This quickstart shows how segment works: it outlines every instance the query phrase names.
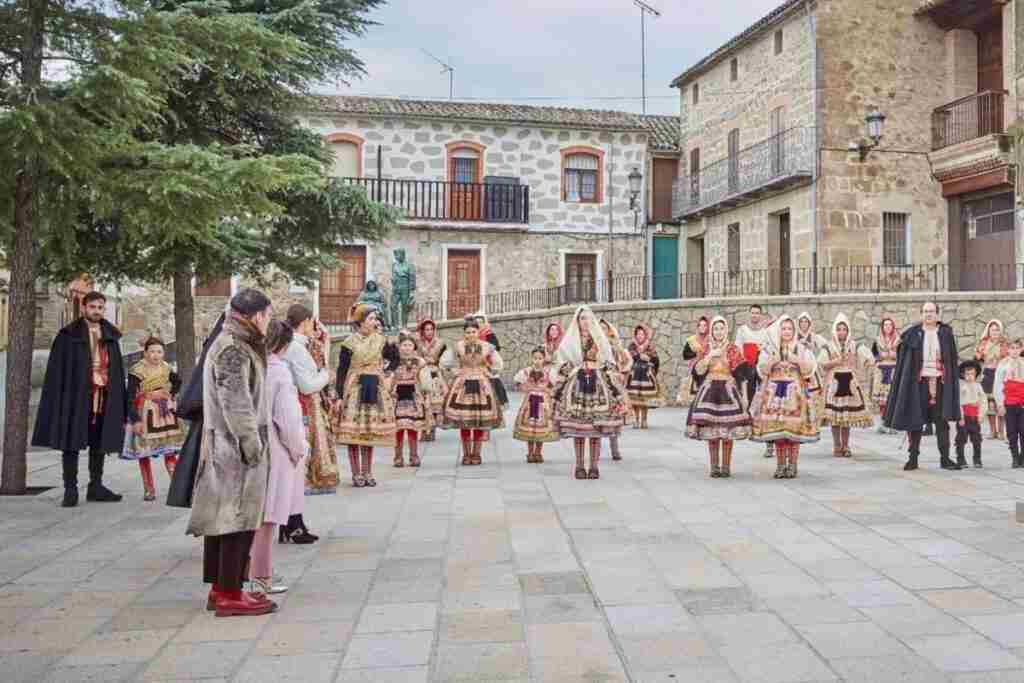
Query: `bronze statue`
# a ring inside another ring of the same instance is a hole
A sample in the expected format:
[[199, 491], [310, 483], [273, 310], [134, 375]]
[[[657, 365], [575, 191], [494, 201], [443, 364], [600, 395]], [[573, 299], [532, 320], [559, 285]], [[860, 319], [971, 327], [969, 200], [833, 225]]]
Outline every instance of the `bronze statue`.
[[375, 280], [368, 280], [355, 303], [364, 303], [375, 307], [378, 311], [378, 317], [385, 329], [389, 329], [389, 322], [387, 301], [384, 293], [380, 290], [378, 285]]
[[412, 264], [406, 261], [405, 249], [394, 249], [394, 260], [392, 270], [392, 293], [391, 300], [392, 304], [393, 324], [397, 327], [403, 329], [407, 327], [410, 312], [415, 304], [416, 281], [415, 268]]

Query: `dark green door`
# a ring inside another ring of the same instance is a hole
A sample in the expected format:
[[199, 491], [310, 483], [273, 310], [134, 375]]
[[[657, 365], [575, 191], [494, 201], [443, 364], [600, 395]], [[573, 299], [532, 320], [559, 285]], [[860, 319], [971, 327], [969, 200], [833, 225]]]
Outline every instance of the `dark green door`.
[[678, 272], [678, 238], [674, 236], [655, 236], [653, 244], [653, 299], [668, 299], [677, 298], [679, 281]]

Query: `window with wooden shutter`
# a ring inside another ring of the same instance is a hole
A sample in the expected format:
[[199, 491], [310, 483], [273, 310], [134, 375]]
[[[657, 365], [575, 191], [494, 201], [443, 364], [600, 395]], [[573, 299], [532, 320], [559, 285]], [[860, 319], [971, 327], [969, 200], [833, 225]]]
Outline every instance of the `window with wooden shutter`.
[[692, 87], [692, 101], [693, 105], [699, 105], [699, 83], [695, 82]]
[[699, 203], [700, 195], [700, 148], [695, 148], [690, 151], [690, 167], [689, 171], [690, 177], [690, 183], [691, 203], [695, 205]]
[[783, 51], [783, 32], [781, 28], [775, 32], [774, 37], [774, 54], [777, 55], [781, 54]]
[[733, 58], [730, 62], [730, 79], [733, 83], [738, 80], [738, 58]]
[[728, 185], [730, 193], [735, 193], [739, 191], [739, 129], [732, 129], [728, 135]]
[[740, 270], [741, 262], [741, 252], [740, 223], [734, 223], [727, 226], [727, 251], [728, 269], [730, 273], [735, 273]]

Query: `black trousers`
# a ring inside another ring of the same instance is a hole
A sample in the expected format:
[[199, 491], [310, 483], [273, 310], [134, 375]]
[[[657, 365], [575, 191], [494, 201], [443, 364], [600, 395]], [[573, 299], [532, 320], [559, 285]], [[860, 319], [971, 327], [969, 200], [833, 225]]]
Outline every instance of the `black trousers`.
[[975, 459], [980, 459], [982, 443], [980, 422], [978, 418], [965, 416], [963, 420], [965, 425], [957, 425], [957, 431], [955, 441], [955, 445], [958, 457], [963, 454], [966, 443], [970, 441]]
[[[104, 469], [105, 455], [101, 448], [104, 419], [103, 414], [91, 416], [88, 433], [88, 443], [90, 484], [101, 484]], [[64, 485], [66, 489], [77, 488], [78, 484], [79, 460], [79, 451], [63, 451], [62, 456], [62, 465]]]
[[[937, 384], [934, 405], [929, 401], [928, 382], [921, 382], [919, 386], [919, 396], [922, 412], [926, 417], [926, 423], [933, 425], [939, 451], [941, 457], [948, 458], [950, 445], [949, 426], [942, 414], [942, 397], [944, 389], [943, 384], [940, 380]], [[909, 452], [911, 456], [916, 457], [920, 454], [920, 444], [922, 436], [922, 430], [909, 432]]]
[[216, 584], [221, 591], [241, 591], [246, 576], [250, 552], [254, 537], [255, 530], [225, 534], [218, 536], [204, 536], [203, 572], [205, 583]]
[[1012, 455], [1018, 456], [1024, 453], [1024, 405], [1005, 405], [1005, 419], [1007, 435], [1010, 450]]

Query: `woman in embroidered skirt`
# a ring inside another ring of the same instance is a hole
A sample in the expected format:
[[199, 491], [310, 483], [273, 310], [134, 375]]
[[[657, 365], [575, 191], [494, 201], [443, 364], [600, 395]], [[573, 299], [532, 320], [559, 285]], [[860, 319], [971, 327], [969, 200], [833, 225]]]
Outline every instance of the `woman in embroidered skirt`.
[[440, 367], [440, 359], [447, 347], [445, 342], [436, 335], [436, 323], [428, 318], [421, 321], [417, 327], [419, 354], [426, 361], [431, 378], [429, 397], [430, 410], [432, 418], [430, 428], [421, 437], [421, 441], [434, 441], [436, 432], [436, 428], [442, 421], [444, 401], [447, 392], [448, 386]]
[[[625, 387], [633, 364], [632, 358], [622, 343], [622, 339], [616, 327], [603, 318], [599, 320], [599, 324], [611, 347], [614, 359], [615, 373], [614, 377], [618, 386]], [[620, 434], [609, 434], [609, 446], [613, 462], [622, 460], [621, 450], [619, 446]], [[631, 411], [627, 409], [624, 413], [624, 424], [628, 422]], [[628, 409], [628, 394], [623, 393], [623, 399]]]
[[341, 343], [336, 385], [340, 397], [334, 427], [338, 442], [347, 446], [354, 487], [377, 486], [372, 471], [373, 449], [377, 447], [393, 447], [395, 443], [395, 410], [388, 382], [399, 361], [397, 347], [380, 332], [377, 309], [366, 304], [355, 304], [350, 311], [349, 320], [356, 331]]
[[546, 365], [546, 354], [543, 346], [537, 346], [531, 353], [531, 366], [520, 370], [514, 377], [514, 382], [524, 395], [523, 400], [515, 420], [513, 435], [514, 439], [528, 443], [527, 463], [543, 463], [542, 447], [544, 443], [556, 441], [560, 438], [555, 427], [553, 395], [555, 390], [554, 371]]
[[819, 369], [824, 375], [824, 407], [821, 424], [831, 427], [833, 440], [833, 457], [852, 457], [849, 445], [850, 434], [852, 427], [871, 427], [872, 421], [869, 404], [859, 380], [861, 360], [850, 330], [849, 319], [840, 312], [832, 324], [832, 339], [821, 351], [818, 358]]
[[658, 377], [660, 361], [657, 351], [652, 341], [652, 329], [642, 323], [633, 329], [633, 339], [627, 347], [633, 361], [633, 365], [626, 388], [629, 396], [630, 404], [634, 412], [635, 428], [647, 429], [647, 416], [649, 409], [661, 407], [662, 403], [662, 392]]
[[561, 324], [557, 322], [552, 322], [546, 326], [544, 334], [543, 347], [545, 354], [545, 365], [549, 367], [557, 367], [558, 362], [557, 357], [557, 352], [564, 335], [564, 330]]
[[751, 419], [739, 387], [744, 372], [749, 370], [741, 351], [729, 338], [728, 324], [722, 316], [716, 316], [711, 324], [710, 337], [705, 348], [693, 369], [694, 377], [698, 382], [699, 390], [689, 409], [686, 425], [686, 434], [689, 438], [707, 441], [710, 461], [710, 477], [715, 478], [731, 476], [731, 457], [734, 441], [750, 438], [751, 430]]
[[689, 406], [700, 390], [700, 379], [694, 375], [694, 368], [697, 362], [707, 353], [709, 344], [710, 320], [705, 316], [701, 316], [698, 321], [696, 332], [685, 340], [683, 351], [683, 359], [685, 363], [685, 371], [681, 379], [679, 388], [676, 398], [677, 403], [681, 406]]
[[777, 467], [774, 477], [780, 479], [797, 477], [800, 444], [819, 441], [818, 418], [808, 392], [816, 370], [816, 362], [812, 355], [796, 341], [796, 326], [791, 316], [783, 315], [773, 323], [768, 332], [768, 343], [761, 351], [758, 362], [758, 370], [762, 383], [750, 407], [752, 422], [752, 440], [774, 444]]
[[445, 427], [459, 429], [463, 455], [462, 465], [478, 465], [482, 464], [481, 447], [485, 434], [492, 430], [503, 426], [503, 411], [492, 381], [492, 373], [500, 372], [503, 367], [501, 356], [491, 344], [480, 340], [480, 325], [474, 319], [466, 319], [463, 328], [463, 339], [447, 349], [441, 359], [441, 367], [455, 371], [445, 401], [443, 418]]
[[129, 403], [128, 415], [131, 425], [120, 458], [138, 461], [144, 489], [144, 501], [151, 502], [155, 500], [156, 494], [151, 460], [162, 457], [169, 477], [173, 477], [178, 453], [184, 443], [184, 433], [176, 414], [176, 398], [181, 386], [180, 378], [164, 360], [164, 343], [156, 337], [150, 337], [143, 342], [144, 358], [128, 370], [127, 391]]
[[[797, 329], [796, 336], [797, 342], [811, 354], [813, 358], [817, 359], [822, 350], [828, 344], [828, 340], [813, 331], [813, 320], [808, 312], [802, 312], [797, 319]], [[807, 388], [815, 408], [815, 414], [820, 417], [823, 413], [824, 407], [824, 381], [820, 367], [815, 370], [812, 384]]]
[[[559, 358], [563, 361], [559, 371], [561, 379], [555, 395], [555, 420], [561, 437], [573, 439], [576, 458], [575, 479], [598, 479], [601, 439], [617, 435], [622, 431], [626, 406], [625, 389], [619, 382], [614, 352], [597, 319], [589, 307], [581, 306], [577, 310], [559, 349]], [[584, 468], [584, 446], [590, 440], [590, 471]]]
[[989, 401], [990, 409], [988, 415], [991, 439], [1005, 440], [1005, 417], [1001, 417], [997, 413], [994, 397], [994, 382], [996, 370], [999, 364], [1008, 354], [1009, 344], [1004, 334], [1004, 327], [1001, 321], [997, 319], [993, 319], [986, 325], [984, 334], [976, 346], [975, 357], [982, 365], [981, 385]]
[[415, 468], [421, 465], [418, 453], [418, 443], [420, 436], [433, 429], [433, 418], [430, 405], [431, 385], [430, 369], [419, 353], [414, 336], [403, 333], [399, 335], [399, 363], [393, 374], [393, 389], [395, 405], [396, 429], [395, 454], [393, 463], [394, 467], [404, 467], [404, 441], [408, 439], [410, 456], [409, 465]]
[[[877, 407], [879, 416], [884, 415], [887, 401], [896, 365], [897, 349], [900, 339], [895, 322], [891, 317], [883, 317], [880, 324], [879, 333], [872, 345], [871, 352], [875, 362], [873, 371], [871, 395], [872, 400]], [[896, 432], [886, 427], [880, 420], [877, 432], [885, 434], [891, 434]]]

